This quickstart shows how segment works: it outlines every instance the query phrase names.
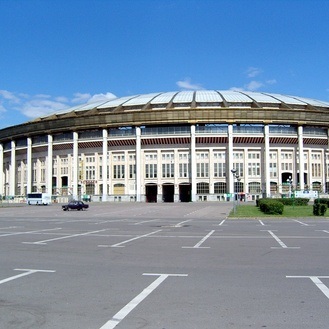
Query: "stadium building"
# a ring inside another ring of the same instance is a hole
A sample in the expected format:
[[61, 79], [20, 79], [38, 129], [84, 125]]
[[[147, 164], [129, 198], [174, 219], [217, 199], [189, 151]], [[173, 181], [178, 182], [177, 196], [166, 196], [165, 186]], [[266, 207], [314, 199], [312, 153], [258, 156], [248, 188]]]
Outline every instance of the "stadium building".
[[14, 199], [24, 198], [30, 192], [50, 192], [58, 200], [90, 198], [95, 201], [179, 202], [200, 201], [226, 201], [234, 195], [242, 200], [253, 200], [262, 196], [280, 197], [296, 190], [306, 191], [311, 190], [326, 193], [329, 189], [329, 151], [328, 147], [329, 103], [313, 99], [277, 94], [239, 91], [201, 90], [145, 94], [119, 98], [112, 100], [78, 106], [21, 124], [0, 130], [0, 194], [4, 197]]

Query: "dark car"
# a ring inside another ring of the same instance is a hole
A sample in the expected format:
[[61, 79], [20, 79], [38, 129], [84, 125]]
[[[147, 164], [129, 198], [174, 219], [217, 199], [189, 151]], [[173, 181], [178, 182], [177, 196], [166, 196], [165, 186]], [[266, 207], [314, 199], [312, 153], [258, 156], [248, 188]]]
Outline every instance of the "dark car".
[[84, 203], [85, 202], [79, 201], [72, 201], [65, 205], [62, 205], [62, 209], [63, 211], [74, 210], [83, 210], [89, 208], [89, 205]]

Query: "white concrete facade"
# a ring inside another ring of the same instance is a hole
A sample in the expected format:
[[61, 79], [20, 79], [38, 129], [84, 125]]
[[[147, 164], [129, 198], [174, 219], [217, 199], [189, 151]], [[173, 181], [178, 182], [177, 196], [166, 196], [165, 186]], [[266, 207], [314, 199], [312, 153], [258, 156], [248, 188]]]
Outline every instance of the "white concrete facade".
[[[48, 134], [42, 143], [33, 144], [30, 137], [26, 137], [26, 146], [17, 146], [14, 140], [7, 149], [0, 143], [0, 194], [8, 196], [23, 196], [32, 191], [44, 191], [58, 197], [65, 197], [77, 199], [89, 197], [95, 201], [175, 202], [184, 201], [223, 201], [229, 199], [236, 192], [242, 200], [253, 200], [262, 196], [279, 196], [287, 193], [287, 178], [291, 177], [294, 190], [316, 189], [326, 193], [329, 162], [328, 136], [324, 135], [325, 128], [314, 129], [313, 135], [304, 135], [302, 126], [291, 127], [291, 133], [272, 131], [270, 125], [256, 126], [250, 125], [242, 132], [234, 124], [227, 124], [218, 132], [198, 130], [196, 125], [191, 124], [186, 133], [175, 133], [174, 128], [171, 134], [143, 133], [143, 127], [136, 127], [133, 134], [120, 137], [110, 135], [107, 129], [100, 129], [99, 138], [79, 138], [79, 133], [75, 131], [67, 139], [58, 141]], [[237, 171], [241, 181], [236, 181], [231, 173], [234, 167]], [[218, 137], [223, 138], [224, 142], [218, 143], [211, 140]], [[162, 139], [156, 143], [151, 141], [155, 138]], [[322, 142], [317, 146], [316, 141]], [[132, 143], [127, 143], [128, 138]], [[120, 146], [121, 141], [126, 141]]]

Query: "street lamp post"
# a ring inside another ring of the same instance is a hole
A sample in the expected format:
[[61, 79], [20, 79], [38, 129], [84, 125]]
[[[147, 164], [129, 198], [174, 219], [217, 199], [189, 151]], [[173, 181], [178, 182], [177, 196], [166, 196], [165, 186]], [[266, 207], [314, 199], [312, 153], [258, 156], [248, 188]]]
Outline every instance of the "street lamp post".
[[289, 185], [289, 198], [291, 198], [292, 186], [293, 180], [291, 176], [289, 176], [288, 180], [287, 178], [287, 182]]
[[236, 200], [235, 185], [235, 179], [239, 182], [241, 179], [237, 173], [237, 170], [233, 168], [231, 171], [231, 172], [233, 176], [233, 211], [235, 215], [236, 211], [236, 202], [235, 198]]

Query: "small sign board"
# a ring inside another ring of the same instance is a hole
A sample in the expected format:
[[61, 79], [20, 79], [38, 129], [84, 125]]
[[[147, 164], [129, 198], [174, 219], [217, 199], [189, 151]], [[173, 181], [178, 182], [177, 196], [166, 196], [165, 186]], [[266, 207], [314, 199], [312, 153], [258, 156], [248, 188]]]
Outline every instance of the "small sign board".
[[318, 198], [318, 191], [306, 190], [302, 191], [295, 191], [294, 194], [296, 198]]

